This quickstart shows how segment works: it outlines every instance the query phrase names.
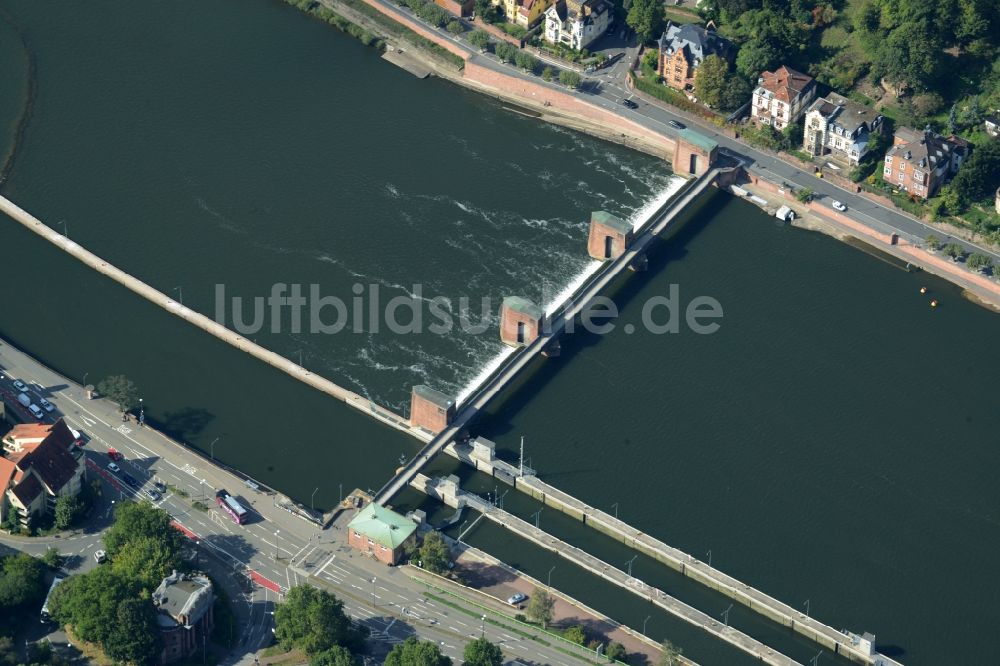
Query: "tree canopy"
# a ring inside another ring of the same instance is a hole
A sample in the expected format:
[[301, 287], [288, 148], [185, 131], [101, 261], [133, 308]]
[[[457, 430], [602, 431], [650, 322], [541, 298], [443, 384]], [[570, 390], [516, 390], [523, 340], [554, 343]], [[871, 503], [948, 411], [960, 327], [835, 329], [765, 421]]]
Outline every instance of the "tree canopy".
[[45, 575], [47, 570], [41, 561], [25, 553], [5, 557], [0, 562], [0, 616], [13, 616], [18, 609], [32, 605], [44, 598], [46, 592]]
[[503, 662], [503, 654], [500, 647], [492, 643], [483, 636], [465, 645], [463, 656], [465, 665], [468, 666], [502, 666]]
[[359, 663], [356, 657], [352, 655], [348, 649], [341, 646], [335, 646], [316, 654], [311, 657], [309, 663], [310, 666], [355, 666]]
[[166, 575], [180, 564], [183, 536], [171, 524], [171, 517], [166, 511], [147, 503], [124, 502], [117, 505], [114, 524], [105, 532], [103, 539], [115, 572], [137, 582], [147, 589], [154, 589]]
[[283, 647], [300, 649], [310, 655], [317, 655], [339, 646], [358, 653], [363, 647], [368, 630], [354, 624], [344, 611], [343, 603], [331, 593], [305, 585], [299, 585], [290, 589], [283, 602], [276, 607], [274, 618], [276, 639]]
[[135, 408], [139, 403], [139, 399], [138, 390], [132, 381], [123, 375], [114, 375], [106, 378], [99, 383], [96, 388], [99, 393], [116, 403], [122, 412], [126, 412]]
[[384, 660], [384, 666], [451, 666], [452, 660], [441, 653], [437, 645], [428, 641], [422, 641], [411, 635], [402, 643], [395, 645]]
[[160, 641], [156, 621], [156, 612], [149, 599], [135, 597], [123, 600], [117, 607], [114, 620], [104, 645], [105, 652], [111, 659], [119, 663], [138, 664], [148, 664], [154, 662], [160, 651]]
[[546, 591], [540, 588], [536, 588], [530, 598], [526, 611], [527, 618], [532, 621], [546, 626], [552, 619], [555, 599], [549, 595]]
[[422, 566], [426, 569], [435, 573], [442, 574], [447, 573], [449, 564], [451, 560], [450, 551], [442, 535], [438, 532], [434, 531], [428, 533], [424, 538], [419, 550], [419, 555]]
[[660, 36], [664, 29], [665, 21], [664, 2], [660, 0], [632, 0], [625, 22], [635, 31], [642, 44]]
[[70, 577], [54, 590], [49, 606], [51, 616], [62, 625], [71, 625], [76, 635], [82, 640], [107, 647], [111, 632], [118, 619], [118, 609], [123, 602], [136, 596], [138, 587], [134, 582], [115, 573], [110, 567], [102, 566], [87, 573]]

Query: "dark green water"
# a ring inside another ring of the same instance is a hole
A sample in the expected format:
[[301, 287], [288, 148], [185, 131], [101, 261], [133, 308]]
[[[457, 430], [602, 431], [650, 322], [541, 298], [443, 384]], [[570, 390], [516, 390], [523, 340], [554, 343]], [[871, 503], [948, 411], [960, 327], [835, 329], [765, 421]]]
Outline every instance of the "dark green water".
[[[616, 294], [625, 322], [638, 324], [642, 301], [679, 283], [683, 302], [705, 294], [720, 300], [726, 315], [717, 334], [574, 336], [479, 426], [512, 456], [523, 433], [532, 463], [549, 482], [608, 510], [617, 501], [622, 518], [701, 558], [795, 606], [810, 598], [812, 614], [834, 626], [877, 633], [881, 648], [909, 664], [989, 663], [1000, 533], [994, 474], [998, 461], [997, 336], [1000, 319], [963, 301], [955, 290], [924, 275], [909, 275], [830, 239], [779, 226], [750, 206], [721, 196]], [[587, 211], [601, 206], [628, 216], [662, 191], [670, 176], [657, 161], [505, 112], [490, 101], [439, 81], [417, 81], [341, 34], [271, 0], [61, 4], [0, 1], [24, 32], [37, 61], [38, 99], [4, 194], [54, 225], [65, 218], [71, 237], [166, 292], [182, 286], [185, 304], [212, 315], [214, 284], [224, 282], [232, 295], [265, 296], [273, 282], [320, 283], [326, 293], [346, 295], [354, 282], [379, 284], [388, 295], [408, 293], [415, 282], [448, 297], [537, 293], [542, 282], [556, 290], [582, 268]], [[0, 333], [77, 379], [124, 372], [136, 379], [158, 424], [204, 449], [217, 436], [216, 456], [301, 499], [318, 486], [317, 506], [336, 500], [338, 486], [379, 486], [416, 443], [238, 353], [86, 270], [32, 234], [9, 222], [0, 226], [0, 240], [9, 268], [0, 284]], [[424, 381], [458, 392], [499, 348], [492, 332], [482, 336], [295, 335], [262, 333], [258, 341], [391, 407], [403, 406], [411, 384]], [[647, 605], [483, 525], [468, 539], [543, 579], [554, 563], [553, 583], [635, 628], [652, 612]], [[25, 88], [25, 56], [9, 24], [0, 23], [0, 154], [8, 150]], [[670, 635], [705, 664], [743, 663], [740, 656], [656, 613], [649, 635]], [[626, 552], [546, 510], [543, 525], [622, 567]], [[728, 605], [661, 572], [640, 557], [634, 573], [717, 615]], [[735, 608], [732, 623], [769, 640], [774, 629]], [[791, 637], [774, 638], [802, 662], [811, 648]], [[944, 303], [936, 312], [916, 292], [925, 283]], [[536, 505], [509, 497], [505, 506], [527, 518]], [[489, 481], [470, 478], [471, 486], [485, 492]]]
[[[423, 298], [472, 299], [473, 322], [482, 318], [481, 296], [493, 299], [485, 315], [493, 321], [503, 296], [517, 293], [538, 299], [543, 288], [556, 292], [587, 264], [585, 242], [590, 211], [603, 207], [627, 217], [661, 194], [671, 177], [663, 162], [503, 111], [493, 101], [436, 79], [422, 81], [380, 60], [376, 52], [277, 0], [125, 3], [107, 0], [51, 7], [45, 3], [0, 2], [22, 27], [37, 61], [38, 91], [35, 109], [4, 194], [54, 227], [65, 219], [70, 238], [199, 311], [215, 317], [217, 283], [246, 301], [269, 295], [274, 283], [320, 285], [320, 294], [352, 303], [354, 284], [363, 285], [366, 304], [376, 288], [383, 306], [393, 297], [422, 293]], [[495, 328], [482, 335], [392, 334], [350, 313], [351, 324], [339, 334], [309, 334], [307, 315], [301, 332], [293, 331], [290, 316], [247, 336], [329, 378], [399, 412], [407, 407], [410, 386], [424, 382], [456, 395], [501, 348]], [[22, 75], [22, 61], [12, 57], [0, 63], [14, 77]], [[254, 319], [247, 303], [243, 319]]]
[[[547, 481], [609, 512], [617, 501], [621, 518], [702, 559], [712, 550], [714, 565], [796, 607], [810, 599], [812, 615], [837, 628], [875, 632], [881, 649], [909, 664], [986, 663], [1000, 579], [993, 573], [1000, 562], [1000, 516], [994, 473], [1000, 459], [996, 345], [999, 317], [964, 301], [954, 288], [927, 275], [906, 273], [823, 236], [780, 226], [747, 204], [721, 194], [653, 259], [648, 277], [627, 281], [615, 298], [624, 307], [617, 331], [601, 337], [578, 334], [563, 344], [563, 357], [543, 363], [531, 379], [479, 424], [479, 432], [496, 440], [513, 460], [522, 434], [532, 463]], [[670, 284], [680, 284], [682, 299], [708, 294], [723, 303], [722, 327], [715, 335], [624, 333], [624, 324], [639, 326], [642, 303], [651, 296], [667, 294]], [[917, 291], [924, 284], [943, 304], [934, 311]], [[636, 562], [637, 577], [655, 576], [655, 564]], [[566, 532], [588, 542], [601, 541], [570, 524]], [[594, 545], [615, 562], [613, 545]]]

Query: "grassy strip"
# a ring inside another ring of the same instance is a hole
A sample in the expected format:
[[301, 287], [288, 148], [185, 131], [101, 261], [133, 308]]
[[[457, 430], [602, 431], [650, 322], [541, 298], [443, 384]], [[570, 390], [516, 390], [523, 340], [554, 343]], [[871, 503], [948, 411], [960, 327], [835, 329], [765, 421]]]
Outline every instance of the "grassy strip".
[[321, 5], [315, 0], [284, 0], [289, 4], [327, 23], [356, 38], [364, 44], [380, 50], [384, 49], [384, 42], [360, 26], [356, 25], [327, 7]]
[[633, 81], [636, 89], [671, 105], [708, 120], [719, 126], [725, 125], [725, 119], [690, 101], [682, 94], [665, 85], [649, 80], [637, 75], [633, 75]]
[[[528, 624], [498, 613], [492, 609], [488, 608], [477, 603], [459, 596], [447, 590], [438, 587], [424, 580], [420, 580], [424, 585], [441, 593], [457, 598], [482, 610], [497, 614], [506, 619], [521, 626], [528, 626], [536, 632], [540, 632], [559, 641], [555, 643], [551, 643], [541, 638], [536, 634], [519, 629], [492, 619], [488, 617], [487, 621], [492, 625], [500, 627], [563, 653], [576, 659], [580, 659], [579, 648], [587, 651], [587, 648], [565, 638], [534, 625]], [[472, 617], [482, 617], [455, 603], [444, 599], [427, 592], [426, 596]], [[558, 643], [564, 643], [574, 646], [577, 650], [569, 649]], [[616, 661], [615, 662], [606, 661], [593, 663], [625, 663]]]
[[458, 56], [430, 40], [424, 37], [360, 0], [338, 0], [356, 11], [369, 17], [377, 23], [389, 34], [407, 41], [426, 50], [460, 69], [464, 66], [464, 60]]

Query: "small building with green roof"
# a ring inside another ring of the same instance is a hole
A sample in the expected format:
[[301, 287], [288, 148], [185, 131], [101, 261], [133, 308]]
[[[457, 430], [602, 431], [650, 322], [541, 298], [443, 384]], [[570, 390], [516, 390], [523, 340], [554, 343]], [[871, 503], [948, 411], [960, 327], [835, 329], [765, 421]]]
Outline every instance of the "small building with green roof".
[[376, 558], [387, 565], [395, 565], [400, 560], [406, 543], [413, 540], [417, 525], [414, 521], [391, 510], [371, 502], [353, 518], [348, 525], [349, 545]]

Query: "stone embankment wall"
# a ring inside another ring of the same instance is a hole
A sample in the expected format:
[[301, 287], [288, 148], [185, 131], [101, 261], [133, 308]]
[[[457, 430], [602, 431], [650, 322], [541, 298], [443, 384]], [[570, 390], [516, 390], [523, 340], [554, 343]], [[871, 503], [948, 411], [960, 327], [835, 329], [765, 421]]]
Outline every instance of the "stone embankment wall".
[[564, 91], [532, 81], [503, 73], [470, 60], [466, 62], [463, 79], [477, 88], [553, 113], [565, 114], [583, 124], [591, 126], [592, 131], [602, 137], [626, 143], [630, 140], [645, 147], [645, 151], [672, 160], [676, 146], [675, 141], [650, 129]]
[[[908, 240], [899, 237], [895, 234], [877, 230], [815, 201], [805, 206], [810, 212], [832, 221], [859, 239], [869, 242], [876, 247], [883, 249], [964, 288], [973, 287], [977, 290], [974, 295], [1000, 310], [1000, 283], [980, 273], [967, 270], [963, 265], [941, 256], [932, 253]], [[753, 174], [746, 177], [755, 187], [775, 194], [797, 207], [802, 207], [789, 189]]]

